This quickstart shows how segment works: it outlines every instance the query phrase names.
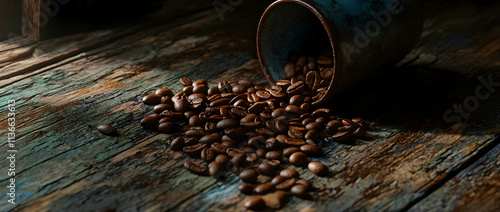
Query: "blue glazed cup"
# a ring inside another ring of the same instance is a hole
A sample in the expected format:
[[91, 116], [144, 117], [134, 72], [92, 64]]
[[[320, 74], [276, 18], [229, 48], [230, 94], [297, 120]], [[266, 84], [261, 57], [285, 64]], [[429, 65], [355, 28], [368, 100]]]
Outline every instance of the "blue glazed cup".
[[291, 53], [300, 53], [314, 49], [331, 49], [334, 63], [334, 73], [326, 92], [322, 93], [320, 99], [312, 103], [315, 107], [334, 95], [372, 76], [380, 71], [385, 67], [395, 64], [407, 55], [417, 43], [421, 35], [423, 22], [421, 1], [417, 0], [278, 0], [269, 6], [261, 17], [257, 34], [257, 49], [260, 62], [267, 79], [271, 84], [275, 84], [277, 79], [284, 79], [283, 69], [288, 60]]

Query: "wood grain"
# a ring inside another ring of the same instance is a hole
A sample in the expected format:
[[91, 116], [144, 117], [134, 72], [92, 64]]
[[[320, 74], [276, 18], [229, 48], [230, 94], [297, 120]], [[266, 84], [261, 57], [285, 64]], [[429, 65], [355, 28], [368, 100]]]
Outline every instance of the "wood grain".
[[[151, 113], [151, 108], [140, 103], [141, 97], [165, 86], [180, 92], [179, 77], [206, 78], [212, 86], [220, 80], [248, 77], [263, 86], [267, 83], [259, 67], [255, 49], [255, 31], [259, 17], [266, 5], [249, 2], [245, 2], [221, 22], [213, 11], [199, 11], [163, 25], [135, 31], [61, 58], [58, 63], [46, 63], [27, 72], [15, 72], [1, 81], [9, 83], [0, 90], [0, 113], [5, 113], [7, 101], [14, 98], [18, 104], [17, 127], [19, 134], [16, 145], [19, 149], [18, 174], [18, 205], [6, 204], [5, 196], [0, 199], [0, 210], [25, 211], [99, 211], [103, 210], [130, 211], [244, 211], [243, 203], [249, 197], [240, 193], [235, 189], [240, 183], [235, 175], [229, 175], [227, 181], [219, 182], [210, 177], [199, 177], [188, 172], [181, 166], [188, 156], [169, 150], [167, 141], [176, 135], [166, 135], [141, 129], [138, 123], [141, 118]], [[328, 177], [317, 177], [302, 168], [291, 167], [298, 170], [302, 178], [310, 180], [315, 188], [309, 199], [291, 198], [290, 202], [278, 211], [397, 211], [413, 206], [412, 210], [429, 209], [419, 203], [446, 204], [448, 210], [466, 210], [469, 203], [493, 210], [497, 196], [484, 196], [500, 192], [494, 173], [498, 173], [498, 142], [494, 140], [500, 135], [499, 92], [494, 90], [460, 125], [443, 121], [443, 113], [454, 104], [461, 104], [481, 83], [477, 78], [492, 75], [492, 80], [498, 82], [499, 56], [497, 15], [492, 15], [498, 4], [486, 7], [463, 2], [448, 10], [438, 13], [445, 3], [427, 2], [425, 29], [418, 47], [399, 65], [327, 103], [338, 117], [365, 116], [372, 126], [368, 137], [347, 145], [327, 140], [318, 141], [324, 146], [323, 155], [312, 159], [328, 164], [332, 175]], [[94, 127], [106, 123], [118, 127], [119, 136], [109, 137], [99, 134]], [[478, 184], [466, 183], [471, 176], [484, 185], [473, 189], [478, 193], [474, 196], [466, 189]], [[0, 188], [7, 185], [6, 175], [0, 175]], [[29, 58], [33, 64], [44, 63], [47, 59], [36, 60]], [[59, 52], [73, 51], [75, 43]], [[478, 163], [470, 162], [486, 154]], [[66, 46], [65, 41], [59, 40], [59, 45]], [[4, 118], [0, 125], [7, 124]], [[458, 18], [453, 14], [464, 14]], [[85, 39], [89, 34], [78, 37]], [[3, 142], [0, 149], [6, 148]]]
[[43, 17], [41, 17], [41, 0], [22, 0], [22, 35], [36, 41], [40, 40], [40, 36], [41, 18], [45, 18], [44, 22], [45, 21], [49, 21], [47, 16]]

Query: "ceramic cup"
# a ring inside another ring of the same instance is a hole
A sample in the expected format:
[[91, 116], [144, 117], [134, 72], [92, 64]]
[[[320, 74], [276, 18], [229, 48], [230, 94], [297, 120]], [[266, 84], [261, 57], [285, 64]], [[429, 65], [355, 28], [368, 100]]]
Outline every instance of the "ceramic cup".
[[420, 38], [423, 23], [421, 2], [417, 0], [278, 0], [269, 6], [261, 17], [257, 34], [257, 47], [259, 59], [263, 70], [269, 82], [274, 85], [277, 79], [284, 79], [283, 68], [288, 61], [291, 53], [301, 54], [324, 50], [332, 51], [334, 73], [326, 92], [322, 93], [320, 98], [311, 105], [318, 105], [334, 95], [372, 76], [387, 66], [393, 65], [405, 57], [414, 47]]

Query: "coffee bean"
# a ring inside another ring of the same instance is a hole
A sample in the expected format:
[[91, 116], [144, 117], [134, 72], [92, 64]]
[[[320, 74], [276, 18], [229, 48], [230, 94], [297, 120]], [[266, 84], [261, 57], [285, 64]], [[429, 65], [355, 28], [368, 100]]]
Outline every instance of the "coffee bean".
[[310, 90], [314, 91], [320, 88], [320, 84], [322, 79], [319, 72], [313, 71], [309, 71], [306, 76], [306, 83]]
[[296, 184], [299, 184], [304, 186], [306, 191], [310, 189], [311, 187], [311, 186], [310, 182], [304, 179], [300, 179], [296, 181]]
[[215, 161], [220, 164], [225, 165], [230, 161], [230, 158], [228, 156], [223, 154], [220, 154], [216, 156], [214, 160]]
[[184, 146], [191, 146], [199, 143], [198, 140], [199, 139], [193, 138], [188, 138], [184, 140]]
[[205, 147], [201, 152], [200, 156], [202, 160], [207, 161], [205, 162], [210, 162], [214, 161], [215, 157], [216, 159], [216, 154], [214, 150], [211, 148], [209, 148]]
[[221, 181], [225, 180], [225, 176], [222, 174], [223, 168], [223, 166], [215, 161], [212, 161], [208, 166], [208, 171], [210, 175], [211, 176], [217, 179], [217, 180]]
[[287, 192], [279, 190], [275, 190], [277, 191], [270, 193], [263, 196], [262, 197], [264, 200], [267, 206], [271, 208], [276, 209], [282, 208], [289, 198], [289, 194]]
[[286, 105], [285, 112], [296, 115], [299, 115], [303, 113], [303, 111], [300, 107], [293, 105], [288, 105], [287, 107]]
[[260, 101], [262, 102], [257, 102], [253, 104], [253, 105], [248, 108], [248, 112], [251, 113], [255, 113], [257, 114], [262, 112], [267, 105], [268, 104], [264, 101]]
[[350, 119], [354, 122], [360, 124], [364, 124], [365, 122], [366, 121], [362, 118], [357, 117], [352, 119]]
[[299, 166], [304, 166], [308, 161], [306, 154], [302, 152], [296, 152], [290, 155], [289, 160], [292, 165]]
[[187, 161], [184, 163], [184, 167], [190, 172], [199, 175], [205, 175], [207, 171], [207, 167], [205, 165], [195, 162], [191, 161]]
[[295, 185], [296, 179], [294, 178], [289, 178], [283, 182], [276, 185], [276, 189], [283, 190], [287, 191], [288, 190], [293, 186]]
[[274, 191], [275, 189], [275, 188], [274, 184], [270, 183], [263, 183], [258, 185], [254, 188], [254, 192], [257, 194], [266, 194]]
[[274, 177], [271, 181], [272, 184], [276, 185], [280, 184], [288, 179], [289, 178], [284, 177], [280, 175], [278, 175]]
[[294, 138], [299, 139], [304, 138], [304, 134], [300, 131], [296, 129], [292, 128], [290, 129], [289, 129], [287, 134], [290, 138]]
[[229, 103], [230, 99], [228, 98], [222, 98], [218, 99], [210, 103], [210, 107], [214, 107], [223, 105], [227, 105]]
[[295, 196], [300, 197], [302, 198], [306, 196], [307, 192], [307, 190], [305, 186], [300, 184], [298, 184], [294, 185], [290, 190], [290, 193]]
[[286, 178], [294, 178], [299, 177], [299, 173], [295, 170], [287, 168], [287, 169], [282, 170], [280, 173], [280, 175]]
[[182, 149], [184, 146], [184, 141], [183, 137], [177, 137], [170, 142], [170, 146], [171, 150], [176, 151], [182, 150]]
[[238, 189], [239, 191], [244, 194], [251, 195], [254, 189], [252, 185], [247, 183], [244, 183], [240, 185], [239, 184]]
[[227, 150], [227, 147], [223, 146], [221, 143], [217, 142], [216, 142], [212, 144], [211, 147], [216, 153], [221, 154], [225, 154]]
[[147, 95], [142, 98], [142, 102], [147, 105], [156, 105], [161, 103], [161, 100], [163, 96], [162, 95], [154, 94], [150, 94], [148, 95]]
[[197, 130], [191, 129], [185, 132], [185, 134], [186, 137], [193, 137], [199, 139], [204, 136], [208, 134], [206, 131], [202, 130]]
[[207, 146], [205, 145], [207, 144], [200, 143], [190, 146], [185, 146], [183, 149], [183, 150], [188, 156], [193, 157], [200, 157], [201, 155], [201, 151]]
[[344, 131], [346, 132], [337, 132], [336, 134], [332, 135], [332, 138], [334, 141], [341, 142], [349, 140], [349, 139], [351, 136], [350, 132], [348, 131]]
[[365, 127], [362, 126], [360, 127], [355, 131], [354, 131], [352, 135], [357, 138], [362, 138], [366, 133], [366, 131]]
[[190, 117], [189, 120], [189, 126], [199, 126], [203, 123], [202, 122], [199, 116], [198, 115], [194, 115]]
[[270, 176], [275, 176], [276, 172], [276, 168], [270, 164], [265, 162], [260, 164], [258, 164], [260, 165], [256, 168], [259, 173], [263, 175]]
[[300, 149], [301, 151], [310, 156], [319, 156], [321, 153], [321, 147], [317, 145], [306, 144], [306, 145], [301, 146]]
[[308, 164], [308, 169], [313, 173], [319, 176], [323, 176], [327, 175], [329, 171], [327, 167], [322, 163], [321, 162], [313, 161]]
[[182, 113], [187, 111], [189, 108], [189, 103], [187, 99], [183, 98], [181, 99], [180, 99], [176, 101], [174, 101], [174, 107], [177, 112], [182, 112]]
[[194, 86], [193, 91], [193, 93], [197, 93], [207, 95], [208, 91], [208, 89], [209, 89], [207, 85], [201, 84], [202, 85], [198, 85]]
[[190, 86], [192, 85], [183, 87], [183, 90], [182, 90], [185, 95], [188, 96], [192, 94], [193, 94], [193, 92], [194, 86]]
[[243, 182], [252, 183], [256, 182], [258, 176], [258, 172], [254, 169], [249, 169], [242, 171], [239, 175], [239, 177]]
[[216, 124], [217, 129], [220, 129], [235, 128], [239, 127], [239, 121], [232, 119], [224, 119], [220, 121]]
[[175, 124], [172, 122], [163, 122], [158, 125], [158, 131], [162, 133], [166, 133], [169, 134], [174, 132], [175, 128]]
[[323, 57], [318, 57], [316, 61], [318, 65], [319, 65], [323, 66], [328, 67], [333, 65], [333, 60], [331, 58]]
[[318, 138], [318, 134], [316, 130], [310, 130], [305, 134], [304, 139], [309, 140], [317, 140]]
[[164, 96], [172, 97], [174, 95], [172, 90], [171, 90], [167, 88], [161, 88], [157, 90], [156, 90], [155, 94], [159, 95]]
[[206, 85], [209, 83], [204, 79], [200, 79], [195, 81], [191, 84], [194, 86], [202, 85]]
[[296, 147], [287, 147], [289, 148], [285, 148], [283, 151], [283, 156], [288, 157], [290, 157], [293, 153], [301, 151], [300, 150], [300, 148]]
[[171, 97], [167, 96], [163, 96], [161, 99], [161, 104], [166, 104], [173, 105], [173, 102]]
[[303, 102], [304, 104], [304, 99], [305, 97], [303, 95], [299, 94], [295, 95], [294, 94], [291, 98], [290, 96], [289, 104], [291, 105], [300, 106]]
[[265, 154], [267, 153], [266, 150], [262, 149], [258, 149], [257, 148], [256, 153], [259, 158], [265, 158]]
[[247, 91], [246, 90], [247, 88], [245, 86], [241, 84], [238, 84], [232, 87], [232, 92], [236, 93], [241, 94]]
[[103, 134], [106, 135], [110, 136], [115, 135], [118, 133], [117, 129], [111, 125], [107, 124], [102, 124], [104, 125], [100, 125], [96, 128], [97, 130], [98, 131]]
[[272, 86], [268, 88], [266, 88], [266, 92], [267, 91], [275, 98], [279, 100], [285, 98], [286, 96], [286, 94], [283, 88], [279, 86]]
[[270, 151], [266, 153], [266, 159], [271, 160], [277, 160], [281, 161], [283, 159], [282, 152], [280, 151]]
[[221, 141], [221, 137], [223, 137], [218, 133], [214, 133], [212, 134], [206, 135], [200, 138], [199, 141], [200, 143], [204, 143], [205, 144], [210, 145], [216, 142], [220, 142]]
[[221, 81], [223, 82], [219, 82], [218, 87], [218, 89], [221, 91], [219, 92], [226, 93], [230, 92], [232, 91], [232, 87], [228, 81]]
[[259, 157], [258, 157], [256, 153], [249, 153], [245, 156], [247, 157], [245, 158], [247, 162], [252, 163], [257, 161]]
[[252, 210], [256, 210], [256, 211], [265, 209], [266, 208], [266, 204], [264, 200], [259, 196], [255, 196], [246, 201], [244, 205], [247, 209]]
[[301, 139], [290, 138], [286, 138], [284, 141], [284, 145], [287, 146], [292, 146], [299, 147], [308, 143], [305, 142], [305, 140]]
[[304, 85], [303, 81], [298, 81], [294, 83], [288, 87], [286, 91], [288, 94], [288, 95], [292, 96], [298, 94], [299, 94], [303, 91]]
[[217, 94], [220, 94], [221, 93], [218, 87], [210, 87], [207, 92], [207, 95], [210, 96]]
[[180, 83], [184, 86], [191, 86], [192, 84], [192, 80], [189, 78], [184, 76], [180, 78]]
[[284, 75], [286, 79], [291, 79], [295, 74], [295, 64], [291, 63], [287, 63], [284, 67]]
[[268, 150], [274, 150], [278, 148], [279, 147], [279, 143], [276, 138], [271, 138], [273, 137], [269, 138], [265, 141], [265, 148]]
[[244, 85], [245, 87], [250, 88], [248, 87], [253, 87], [254, 85], [254, 83], [252, 82], [253, 81], [247, 78], [242, 78], [244, 79], [240, 79], [238, 82], [238, 84]]

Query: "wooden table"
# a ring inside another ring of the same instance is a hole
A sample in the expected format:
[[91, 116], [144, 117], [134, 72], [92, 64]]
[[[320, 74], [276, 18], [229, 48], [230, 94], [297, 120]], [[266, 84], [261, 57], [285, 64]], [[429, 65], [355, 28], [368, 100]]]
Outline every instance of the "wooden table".
[[[256, 56], [255, 37], [259, 17], [269, 2], [256, 3], [246, 0], [225, 15], [222, 22], [212, 6], [193, 8], [175, 7], [177, 12], [127, 27], [98, 31], [34, 43], [22, 38], [1, 42], [0, 50], [0, 103], [2, 143], [0, 149], [3, 158], [7, 158], [7, 116], [9, 100], [15, 100], [16, 116], [15, 168], [16, 192], [15, 205], [8, 203], [8, 160], [2, 160], [0, 211], [29, 211], [244, 211], [244, 200], [249, 198], [235, 189], [240, 183], [234, 174], [225, 182], [218, 182], [213, 178], [194, 175], [186, 171], [181, 164], [189, 158], [180, 152], [172, 152], [166, 142], [176, 136], [143, 130], [137, 122], [152, 112], [152, 108], [141, 103], [141, 97], [161, 87], [168, 87], [176, 91], [181, 90], [178, 77], [207, 78], [212, 85], [220, 81], [247, 77], [262, 85], [267, 85]], [[327, 163], [333, 175], [329, 177], [316, 177], [303, 168], [296, 168], [304, 179], [310, 180], [315, 188], [310, 199], [292, 198], [280, 211], [339, 211], [350, 210], [373, 211], [500, 211], [500, 147], [499, 143], [500, 121], [500, 86], [484, 87], [482, 80], [500, 82], [500, 2], [447, 1], [443, 2], [425, 1], [425, 23], [420, 43], [404, 60], [380, 76], [358, 86], [328, 103], [338, 117], [365, 117], [373, 125], [366, 139], [357, 140], [354, 144], [342, 144], [327, 140], [319, 142], [324, 145], [324, 155], [313, 159]], [[95, 126], [106, 123], [118, 127], [119, 136], [109, 137], [96, 132]], [[465, 103], [464, 118], [454, 113], [446, 115], [446, 110]]]

